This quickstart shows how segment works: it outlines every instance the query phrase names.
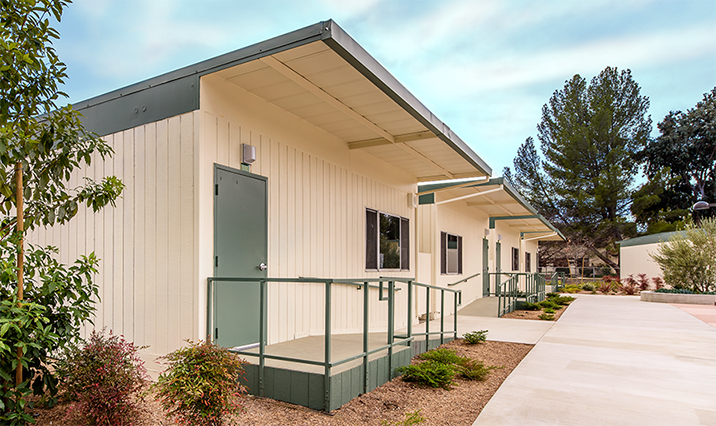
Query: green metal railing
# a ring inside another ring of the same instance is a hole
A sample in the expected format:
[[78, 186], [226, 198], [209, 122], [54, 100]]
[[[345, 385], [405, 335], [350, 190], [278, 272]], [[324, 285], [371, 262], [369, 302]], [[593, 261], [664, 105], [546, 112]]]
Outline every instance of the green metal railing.
[[[362, 358], [364, 367], [363, 388], [367, 392], [369, 376], [368, 359], [371, 354], [388, 350], [388, 370], [392, 372], [392, 358], [394, 346], [408, 345], [418, 336], [425, 336], [427, 346], [431, 335], [440, 335], [440, 343], [444, 343], [446, 334], [453, 334], [453, 339], [457, 338], [457, 315], [454, 315], [453, 330], [445, 330], [445, 293], [453, 293], [454, 313], [462, 301], [462, 292], [458, 290], [434, 286], [417, 282], [409, 278], [382, 277], [378, 279], [325, 279], [300, 277], [296, 278], [261, 278], [208, 277], [207, 335], [212, 336], [211, 328], [215, 317], [212, 294], [216, 282], [259, 284], [260, 288], [259, 353], [239, 350], [231, 350], [235, 353], [259, 358], [258, 391], [260, 396], [265, 396], [265, 359], [277, 360], [324, 367], [324, 409], [329, 411], [331, 368]], [[319, 361], [267, 354], [265, 350], [268, 320], [267, 293], [267, 283], [324, 284], [325, 307], [324, 314], [324, 360]], [[363, 351], [338, 361], [331, 360], [331, 293], [333, 285], [353, 285], [363, 290]], [[429, 313], [426, 322], [425, 333], [412, 333], [413, 293], [418, 287], [426, 290], [426, 312], [430, 313], [430, 295], [432, 291], [440, 292], [441, 306], [440, 331], [430, 331]], [[388, 301], [388, 331], [387, 344], [373, 349], [369, 349], [369, 288], [379, 288], [379, 301]], [[396, 283], [407, 285], [407, 335], [395, 335], [395, 292], [401, 289], [396, 287]], [[378, 283], [377, 287], [369, 283]]]
[[516, 309], [517, 299], [520, 293], [518, 283], [519, 278], [517, 274], [515, 274], [500, 284], [496, 290], [498, 297], [498, 317], [501, 317], [505, 314], [513, 311]]
[[562, 272], [554, 272], [550, 278], [549, 282], [552, 287], [552, 292], [559, 292], [564, 289], [566, 281], [566, 273]]
[[[495, 289], [495, 294], [498, 298], [498, 317], [502, 317], [505, 314], [511, 312], [516, 309], [518, 300], [523, 298], [525, 302], [536, 303], [545, 299], [546, 295], [546, 280], [540, 273], [519, 273], [499, 272], [486, 274], [495, 276], [495, 281], [499, 283]], [[500, 283], [499, 282], [501, 276], [507, 276], [506, 280]]]

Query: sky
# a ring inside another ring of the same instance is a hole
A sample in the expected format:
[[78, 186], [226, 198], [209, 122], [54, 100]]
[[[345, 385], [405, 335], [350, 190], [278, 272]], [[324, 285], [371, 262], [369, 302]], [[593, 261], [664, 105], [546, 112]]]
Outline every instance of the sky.
[[690, 109], [716, 86], [716, 0], [440, 0], [73, 0], [57, 27], [62, 37], [54, 44], [61, 59], [67, 65], [69, 78], [64, 88], [71, 104], [328, 19], [335, 21], [493, 168], [493, 176], [500, 176], [505, 165], [510, 167], [519, 147], [528, 136], [536, 137], [543, 104], [575, 74], [590, 80], [608, 66], [630, 70], [643, 95], [649, 98], [654, 137], [659, 135], [656, 125], [671, 111]]

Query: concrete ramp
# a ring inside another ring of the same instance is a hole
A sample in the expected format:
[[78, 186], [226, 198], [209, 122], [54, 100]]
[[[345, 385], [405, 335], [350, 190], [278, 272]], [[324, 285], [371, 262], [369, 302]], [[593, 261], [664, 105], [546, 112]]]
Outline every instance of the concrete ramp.
[[498, 315], [498, 303], [499, 299], [496, 297], [486, 297], [484, 298], [480, 298], [458, 310], [458, 316], [467, 316], [490, 317], [496, 318]]

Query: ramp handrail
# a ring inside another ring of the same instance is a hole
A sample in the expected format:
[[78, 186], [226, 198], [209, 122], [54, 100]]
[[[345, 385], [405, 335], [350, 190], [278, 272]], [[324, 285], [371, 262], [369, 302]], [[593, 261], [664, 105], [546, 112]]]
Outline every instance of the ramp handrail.
[[[363, 358], [364, 371], [363, 384], [364, 392], [368, 389], [369, 371], [368, 356], [387, 349], [388, 353], [387, 362], [392, 376], [393, 348], [398, 345], [408, 345], [418, 336], [425, 336], [427, 346], [431, 335], [440, 335], [441, 344], [445, 342], [445, 334], [452, 334], [457, 339], [457, 308], [462, 304], [462, 291], [420, 283], [410, 278], [394, 277], [343, 279], [309, 278], [305, 277], [293, 278], [255, 278], [233, 277], [208, 277], [207, 282], [208, 299], [207, 308], [207, 335], [211, 338], [216, 315], [213, 299], [215, 282], [240, 283], [256, 283], [260, 286], [259, 299], [259, 353], [242, 350], [231, 350], [235, 353], [259, 358], [258, 378], [259, 382], [259, 396], [265, 396], [265, 359], [272, 359], [324, 367], [324, 410], [329, 411], [330, 395], [330, 374], [333, 367], [358, 359]], [[324, 314], [324, 361], [316, 361], [294, 357], [272, 355], [265, 352], [268, 320], [267, 291], [267, 283], [324, 284], [325, 307]], [[331, 360], [331, 292], [333, 284], [358, 286], [364, 290], [363, 305], [363, 352], [335, 361]], [[371, 350], [368, 343], [369, 327], [369, 288], [379, 288], [379, 301], [388, 301], [388, 339], [387, 344]], [[395, 335], [395, 301], [396, 283], [407, 284], [407, 335]], [[426, 305], [428, 316], [424, 333], [412, 333], [413, 299], [413, 292], [418, 287], [426, 289]], [[441, 295], [441, 306], [440, 331], [431, 332], [429, 319], [431, 291], [439, 291]], [[453, 293], [454, 315], [453, 330], [445, 330], [445, 292]], [[387, 282], [387, 297], [383, 294]], [[378, 282], [378, 286], [369, 284]]]

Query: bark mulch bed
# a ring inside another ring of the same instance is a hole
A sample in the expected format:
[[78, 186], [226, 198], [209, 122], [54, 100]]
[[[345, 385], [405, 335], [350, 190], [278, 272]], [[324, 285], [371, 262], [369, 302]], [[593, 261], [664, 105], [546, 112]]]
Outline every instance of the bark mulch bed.
[[[459, 339], [442, 346], [455, 350], [460, 355], [483, 361], [486, 366], [494, 365], [504, 367], [492, 370], [484, 382], [456, 379], [456, 384], [451, 390], [437, 389], [406, 382], [398, 378], [352, 400], [339, 409], [328, 414], [302, 407], [265, 398], [249, 396], [245, 399], [245, 412], [231, 419], [230, 425], [380, 425], [382, 420], [394, 422], [403, 420], [405, 414], [418, 410], [426, 420], [423, 425], [448, 426], [471, 425], [484, 407], [506, 378], [531, 349], [534, 345], [492, 341], [471, 345]], [[77, 419], [64, 420], [67, 406], [60, 405], [50, 410], [36, 408], [38, 425], [75, 426], [84, 424]], [[147, 397], [146, 410], [137, 420], [135, 424], [141, 426], [174, 426], [174, 422], [166, 419], [158, 403]]]

